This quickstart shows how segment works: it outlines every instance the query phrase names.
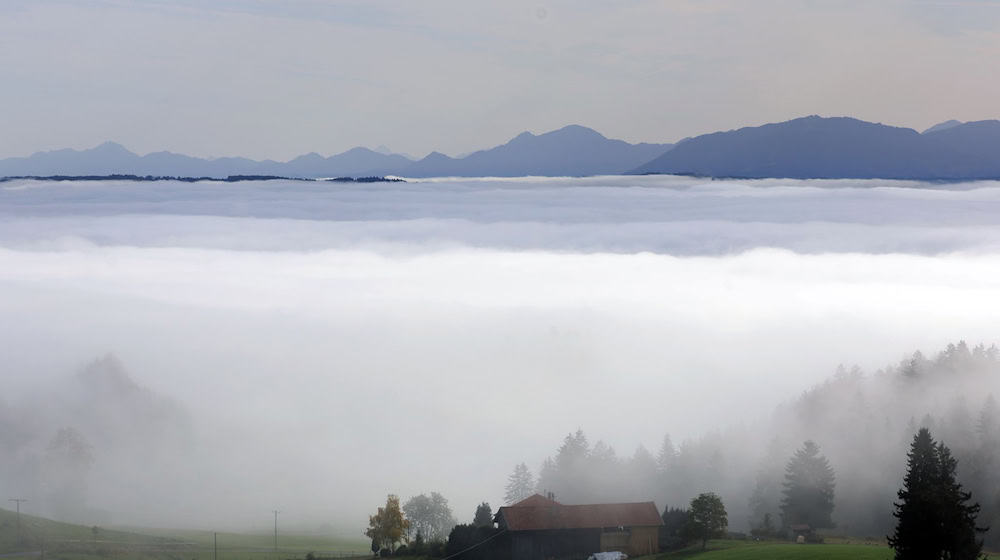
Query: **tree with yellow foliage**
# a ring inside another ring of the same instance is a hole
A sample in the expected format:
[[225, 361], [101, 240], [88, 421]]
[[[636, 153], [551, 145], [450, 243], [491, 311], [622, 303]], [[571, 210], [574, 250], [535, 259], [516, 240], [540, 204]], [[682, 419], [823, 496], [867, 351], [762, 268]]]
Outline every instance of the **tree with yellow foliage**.
[[369, 528], [365, 531], [365, 535], [372, 539], [373, 543], [378, 544], [380, 548], [388, 548], [391, 552], [395, 547], [396, 543], [403, 541], [409, 527], [409, 521], [403, 517], [398, 496], [389, 494], [384, 507], [379, 507], [376, 514], [369, 517]]

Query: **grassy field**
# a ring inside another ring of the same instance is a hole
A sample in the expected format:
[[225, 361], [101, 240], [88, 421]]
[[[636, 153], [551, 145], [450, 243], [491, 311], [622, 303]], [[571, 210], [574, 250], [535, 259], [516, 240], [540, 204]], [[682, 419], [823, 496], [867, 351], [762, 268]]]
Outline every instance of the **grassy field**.
[[656, 556], [656, 560], [876, 560], [891, 560], [894, 552], [882, 543], [859, 543], [799, 544], [783, 542], [720, 541], [709, 541], [707, 550], [702, 551], [700, 545]]
[[[710, 540], [706, 551], [702, 551], [700, 545], [694, 546], [677, 551], [648, 557], [654, 560], [854, 560], [891, 560], [894, 556], [892, 550], [884, 542], [832, 537], [824, 544], [799, 544], [778, 541], [766, 542], [757, 542], [741, 540]], [[987, 558], [1000, 560], [1000, 553], [985, 551]]]
[[279, 534], [278, 551], [274, 550], [273, 534], [256, 534], [218, 533], [217, 557], [214, 545], [215, 533], [208, 531], [132, 528], [118, 528], [90, 527], [58, 522], [22, 514], [19, 540], [16, 513], [0, 509], [0, 558], [38, 558], [44, 550], [45, 559], [66, 560], [215, 560], [281, 560], [303, 558], [312, 551], [318, 558], [350, 558], [360, 555], [371, 556], [367, 551], [368, 543], [362, 539], [347, 539], [316, 535]]
[[[18, 544], [16, 514], [0, 508], [0, 560], [11, 558], [39, 558], [43, 549], [46, 560], [215, 560], [212, 531], [134, 528], [107, 529], [62, 523], [21, 514], [22, 544]], [[707, 551], [695, 546], [678, 551], [645, 557], [650, 560], [890, 560], [894, 555], [884, 542], [861, 542], [831, 537], [826, 544], [797, 544], [785, 542], [757, 542], [741, 540], [709, 540]], [[279, 534], [278, 551], [273, 550], [273, 534], [218, 533], [218, 560], [278, 560], [303, 559], [310, 551], [318, 558], [370, 558], [365, 540], [313, 535]]]

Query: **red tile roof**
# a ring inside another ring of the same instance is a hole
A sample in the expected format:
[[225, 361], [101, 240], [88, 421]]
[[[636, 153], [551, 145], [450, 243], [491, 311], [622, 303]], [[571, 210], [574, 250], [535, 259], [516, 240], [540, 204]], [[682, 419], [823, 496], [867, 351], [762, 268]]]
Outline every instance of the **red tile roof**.
[[552, 499], [548, 498], [536, 493], [526, 498], [507, 507], [524, 507], [541, 506], [562, 505]]
[[587, 529], [613, 527], [659, 526], [663, 523], [653, 502], [607, 504], [564, 505], [553, 502], [551, 505], [537, 505], [501, 507], [497, 514], [498, 522], [501, 518], [507, 529], [511, 531], [565, 529]]

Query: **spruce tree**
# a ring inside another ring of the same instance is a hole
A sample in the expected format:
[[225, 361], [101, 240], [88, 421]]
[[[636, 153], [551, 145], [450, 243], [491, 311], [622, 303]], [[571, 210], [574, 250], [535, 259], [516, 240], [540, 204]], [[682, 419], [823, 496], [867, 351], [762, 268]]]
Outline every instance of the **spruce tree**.
[[808, 525], [813, 529], [834, 527], [831, 516], [834, 506], [833, 500], [835, 483], [834, 472], [826, 458], [819, 454], [820, 448], [813, 441], [806, 441], [801, 449], [797, 450], [786, 466], [786, 470], [781, 507], [783, 524], [787, 526], [803, 524]]
[[509, 476], [508, 481], [505, 487], [505, 502], [508, 506], [532, 495], [535, 489], [535, 480], [525, 463], [521, 463], [516, 465], [513, 473]]
[[482, 502], [476, 509], [473, 522], [473, 525], [477, 527], [482, 527], [493, 528], [493, 516], [491, 507], [488, 502]]
[[976, 534], [985, 530], [976, 527], [979, 504], [970, 504], [971, 496], [956, 480], [957, 463], [946, 446], [934, 442], [928, 429], [922, 427], [915, 436], [908, 457], [904, 486], [898, 492], [899, 502], [895, 503], [894, 517], [898, 520], [894, 534], [888, 538], [889, 546], [894, 548], [896, 560], [925, 560], [947, 558], [951, 560], [973, 560], [981, 556], [982, 542]]

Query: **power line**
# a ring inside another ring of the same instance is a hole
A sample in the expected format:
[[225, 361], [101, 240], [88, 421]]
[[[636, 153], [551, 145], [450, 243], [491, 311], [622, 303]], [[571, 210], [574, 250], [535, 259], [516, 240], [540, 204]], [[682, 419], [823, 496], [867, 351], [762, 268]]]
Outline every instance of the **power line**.
[[504, 529], [480, 542], [469, 547], [461, 551], [445, 557], [441, 560], [449, 560], [464, 553], [476, 548], [497, 537], [506, 532], [508, 530]]
[[280, 511], [278, 510], [272, 510], [274, 515], [274, 552], [277, 553], [278, 549], [277, 541], [278, 533], [278, 529], [277, 518]]
[[17, 538], [18, 544], [22, 544], [22, 538], [20, 518], [20, 503], [29, 501], [27, 499], [19, 498], [12, 498], [7, 501], [16, 502], [17, 518]]

